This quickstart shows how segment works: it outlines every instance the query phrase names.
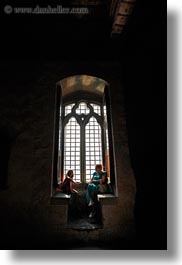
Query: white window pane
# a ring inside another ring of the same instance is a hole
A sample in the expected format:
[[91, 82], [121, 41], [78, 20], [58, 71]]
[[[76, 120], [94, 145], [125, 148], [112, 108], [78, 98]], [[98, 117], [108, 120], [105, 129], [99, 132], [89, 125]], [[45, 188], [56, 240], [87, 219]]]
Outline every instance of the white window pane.
[[80, 115], [81, 114], [85, 114], [85, 115], [90, 113], [90, 109], [87, 107], [86, 103], [83, 102], [82, 104], [81, 102], [76, 110], [76, 113]]
[[66, 105], [65, 108], [65, 116], [69, 114], [70, 112], [71, 114], [72, 109], [75, 104], [68, 104], [70, 105]]
[[[80, 177], [80, 162], [79, 164], [80, 157], [78, 156], [76, 156], [76, 149], [79, 154], [80, 152], [80, 145], [79, 143], [77, 147], [77, 143], [76, 140], [77, 134], [80, 138], [80, 127], [75, 118], [73, 117], [71, 117], [69, 121], [66, 125], [64, 130], [65, 134], [65, 140], [64, 138], [66, 149], [65, 147], [64, 156], [64, 171], [65, 175], [66, 173], [69, 169], [72, 169], [74, 172], [74, 180], [76, 180], [76, 175], [75, 171], [76, 165], [77, 163], [77, 174], [79, 174], [79, 176], [77, 176], [77, 181]], [[73, 105], [70, 106], [67, 106], [67, 110], [68, 112], [72, 110]]]
[[[100, 126], [95, 118], [96, 117], [91, 117], [87, 125], [86, 126], [86, 154], [85, 152], [86, 158], [86, 178], [90, 179], [91, 176], [95, 170], [95, 165], [99, 160], [99, 163], [102, 163], [102, 158], [101, 139], [101, 130]], [[95, 108], [95, 110], [96, 110], [98, 111], [99, 110]], [[89, 131], [89, 135], [88, 133]]]
[[[64, 129], [64, 140], [63, 138], [64, 146], [64, 172], [70, 169], [74, 170], [74, 175], [75, 175], [74, 179], [80, 181], [80, 172], [81, 166], [85, 161], [85, 167], [86, 169], [85, 174], [85, 178], [89, 180], [95, 170], [95, 163], [102, 163], [102, 148], [101, 129], [100, 125], [95, 117], [91, 117], [85, 128], [85, 154], [84, 161], [80, 161], [80, 152], [81, 144], [80, 125], [78, 124], [76, 119], [72, 116], [69, 120]], [[97, 115], [101, 115], [101, 107], [99, 104], [91, 103], [91, 109], [87, 103], [83, 101], [79, 104], [75, 110], [76, 114], [89, 115], [90, 111], [94, 111]], [[71, 113], [75, 104], [69, 104], [64, 107], [65, 115], [67, 115]], [[108, 136], [106, 131], [106, 149], [108, 149]], [[106, 113], [106, 107], [102, 109], [104, 109], [104, 115], [106, 116], [105, 111]], [[59, 137], [59, 141], [61, 141], [61, 134]]]
[[91, 104], [91, 105], [93, 108], [94, 112], [98, 114], [99, 115], [101, 115], [101, 107], [99, 105], [95, 104]]

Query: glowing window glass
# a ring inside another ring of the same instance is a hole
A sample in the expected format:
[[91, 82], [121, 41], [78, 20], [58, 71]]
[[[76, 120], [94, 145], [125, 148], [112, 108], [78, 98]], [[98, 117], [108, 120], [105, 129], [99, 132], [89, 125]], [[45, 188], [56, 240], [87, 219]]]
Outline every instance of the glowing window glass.
[[74, 180], [78, 182], [82, 181], [80, 179], [80, 127], [75, 118], [73, 117], [71, 117], [66, 125], [64, 129], [64, 175], [66, 175], [67, 171], [71, 169], [73, 170], [74, 174]]
[[101, 115], [101, 107], [99, 105], [95, 104], [90, 104], [93, 108], [94, 112], [98, 114], [99, 115]]
[[70, 112], [71, 114], [72, 109], [75, 104], [68, 104], [70, 105], [66, 105], [65, 108], [65, 116], [69, 114]]
[[86, 115], [90, 113], [90, 109], [87, 107], [86, 103], [82, 102], [81, 102], [76, 110], [76, 113], [80, 115], [83, 114], [85, 114]]
[[[91, 179], [92, 175], [95, 170], [95, 165], [98, 164], [102, 164], [102, 145], [101, 132], [101, 128], [97, 121], [94, 117], [91, 117], [88, 123], [85, 128], [85, 134], [88, 138], [87, 137], [86, 143], [87, 143], [85, 156], [86, 164], [86, 181], [88, 181]], [[90, 133], [90, 126], [93, 126], [96, 133]]]
[[[76, 103], [65, 105], [64, 110], [65, 115], [61, 115], [61, 108], [60, 111], [60, 116], [61, 120], [60, 124], [59, 141], [59, 167], [58, 171], [61, 172], [61, 176], [65, 176], [68, 170], [72, 169], [74, 173], [74, 178], [75, 182], [90, 181], [91, 178], [95, 169], [95, 164], [103, 164], [106, 171], [109, 171], [109, 151], [108, 136], [107, 119], [106, 106], [100, 106], [99, 104], [91, 103], [83, 100], [83, 101]], [[63, 144], [64, 153], [61, 149], [61, 144]], [[64, 133], [64, 137], [61, 139], [62, 132]], [[89, 115], [89, 121], [85, 118]], [[81, 115], [85, 115], [84, 117], [76, 115]], [[69, 114], [69, 118], [65, 116]], [[61, 167], [61, 163], [63, 164], [63, 168]], [[72, 111], [74, 107], [75, 111]], [[99, 115], [100, 117], [96, 116]]]

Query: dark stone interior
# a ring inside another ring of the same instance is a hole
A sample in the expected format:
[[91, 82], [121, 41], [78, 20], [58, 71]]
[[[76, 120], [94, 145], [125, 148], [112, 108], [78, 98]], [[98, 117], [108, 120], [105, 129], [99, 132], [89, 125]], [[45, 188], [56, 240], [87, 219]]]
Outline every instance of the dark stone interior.
[[[2, 15], [2, 22], [2, 41], [0, 71], [0, 170], [0, 249], [58, 249], [91, 248], [96, 246], [101, 249], [167, 249], [167, 229], [166, 218], [167, 214], [166, 197], [166, 78], [165, 29], [165, 8], [161, 1], [157, 7], [151, 2], [138, 0], [132, 15], [121, 36], [110, 39], [111, 24], [110, 19], [104, 16], [95, 20], [65, 19], [58, 16], [48, 17]], [[62, 79], [73, 74], [88, 74], [100, 77], [108, 81], [111, 87], [111, 99], [117, 179], [118, 196], [99, 200], [102, 211], [102, 222], [97, 229], [79, 230], [66, 227], [71, 221], [68, 217], [70, 200], [55, 198], [51, 200], [51, 178], [53, 143], [55, 92], [55, 84]]]

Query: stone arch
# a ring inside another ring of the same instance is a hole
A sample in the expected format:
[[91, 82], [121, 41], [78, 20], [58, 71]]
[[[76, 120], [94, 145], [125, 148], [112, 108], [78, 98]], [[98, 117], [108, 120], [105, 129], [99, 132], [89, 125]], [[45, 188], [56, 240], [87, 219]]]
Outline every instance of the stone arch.
[[[108, 121], [109, 140], [110, 160], [110, 164], [109, 168], [113, 170], [111, 177], [111, 181], [114, 186], [113, 190], [117, 196], [117, 183], [116, 172], [115, 161], [114, 142], [113, 135], [112, 120], [112, 116], [110, 104], [110, 91], [109, 93], [110, 88], [109, 83], [105, 80], [99, 77], [91, 75], [81, 74], [83, 75], [77, 75], [65, 77], [57, 82], [56, 97], [56, 105], [60, 107], [62, 99], [65, 103], [65, 97], [67, 102], [71, 102], [68, 96], [71, 95], [71, 98], [74, 94], [74, 100], [76, 95], [80, 98], [80, 92], [83, 94], [90, 94], [87, 98], [91, 99], [96, 98], [102, 105], [105, 100], [106, 109], [107, 107]], [[57, 178], [54, 176], [58, 173], [55, 168], [57, 166], [57, 162], [55, 162], [57, 155], [57, 148], [58, 147], [54, 146], [54, 156], [53, 161], [54, 159], [53, 172], [53, 186], [56, 187], [57, 183]], [[55, 115], [56, 119], [55, 120], [54, 141], [55, 145], [59, 137], [60, 136], [55, 136], [58, 130], [59, 124], [59, 110], [58, 108], [54, 111], [58, 114]], [[94, 94], [93, 98], [89, 96]], [[63, 178], [63, 176], [60, 177]], [[63, 169], [63, 164], [62, 167]]]

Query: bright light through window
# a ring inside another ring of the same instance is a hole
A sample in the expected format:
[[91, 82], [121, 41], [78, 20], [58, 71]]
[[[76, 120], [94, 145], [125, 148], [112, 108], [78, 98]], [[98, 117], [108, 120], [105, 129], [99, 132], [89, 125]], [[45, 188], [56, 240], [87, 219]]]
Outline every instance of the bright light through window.
[[74, 117], [72, 117], [66, 125], [64, 131], [64, 175], [66, 175], [67, 171], [71, 169], [74, 171], [74, 180], [80, 182], [80, 125], [79, 125]]
[[101, 115], [101, 107], [99, 105], [95, 104], [90, 104], [93, 108], [95, 113], [98, 113], [96, 114]]
[[97, 121], [94, 117], [91, 117], [88, 124], [86, 125], [85, 130], [85, 136], [86, 146], [85, 150], [86, 170], [86, 181], [88, 181], [91, 179], [92, 175], [95, 170], [95, 165], [99, 163], [100, 164], [102, 164], [102, 153], [101, 142], [102, 144], [101, 137], [101, 128]]
[[[59, 143], [59, 172], [65, 176], [68, 170], [72, 169], [74, 172], [74, 178], [75, 182], [90, 181], [91, 178], [95, 169], [95, 164], [103, 164], [105, 160], [105, 168], [108, 169], [109, 153], [107, 123], [106, 107], [102, 113], [100, 104], [90, 103], [86, 101], [82, 101], [69, 104], [64, 106], [62, 110], [65, 115], [59, 117], [63, 120], [60, 124]], [[61, 131], [65, 132], [62, 141], [64, 152], [65, 153], [61, 152]], [[61, 160], [63, 163], [63, 168], [61, 171]], [[61, 130], [61, 123], [63, 127], [63, 130]], [[81, 116], [85, 114], [85, 117]], [[69, 113], [70, 117], [67, 116]], [[101, 145], [104, 143], [104, 146]]]
[[65, 116], [69, 114], [70, 112], [71, 114], [72, 109], [75, 104], [70, 104], [66, 106], [65, 107]]
[[108, 137], [108, 133], [107, 118], [107, 113], [106, 106], [103, 107], [104, 117], [105, 125], [106, 139], [106, 149], [109, 150], [109, 144]]
[[76, 113], [80, 115], [82, 114], [86, 114], [85, 115], [90, 113], [90, 109], [86, 107], [88, 106], [83, 102], [82, 103], [81, 102], [76, 110]]

